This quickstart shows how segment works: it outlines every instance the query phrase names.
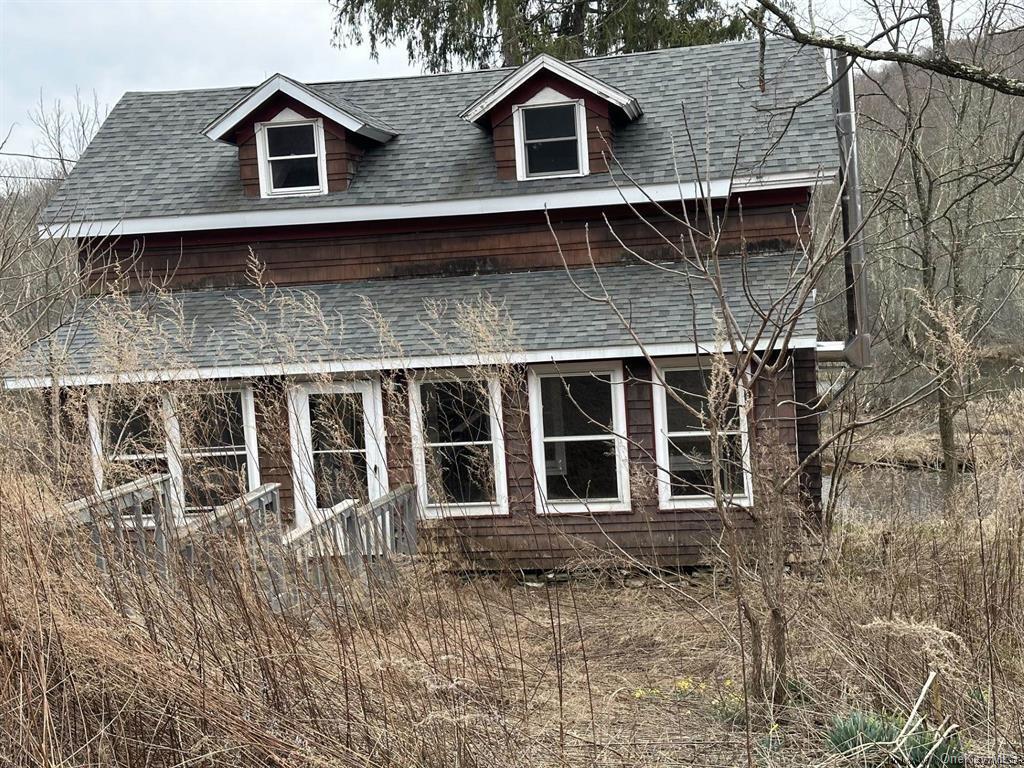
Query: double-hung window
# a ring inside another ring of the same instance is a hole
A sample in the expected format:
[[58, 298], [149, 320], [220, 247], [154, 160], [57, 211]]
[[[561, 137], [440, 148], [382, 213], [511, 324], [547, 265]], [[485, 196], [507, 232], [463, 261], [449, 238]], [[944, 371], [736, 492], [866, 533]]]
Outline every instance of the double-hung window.
[[295, 489], [296, 525], [300, 528], [319, 518], [323, 512], [344, 501], [375, 499], [387, 493], [388, 488], [382, 403], [379, 383], [375, 380], [314, 383], [294, 385], [289, 392], [289, 406], [292, 441], [292, 466]]
[[[711, 367], [700, 368], [693, 364], [688, 367], [664, 367], [661, 372], [667, 387], [656, 381], [654, 385], [654, 406], [656, 425], [660, 507], [666, 509], [714, 507], [715, 451], [708, 423], [711, 382]], [[745, 412], [746, 392], [741, 386], [731, 387], [720, 418], [717, 463], [721, 489], [727, 503], [738, 505], [749, 504], [751, 497], [748, 436]]]
[[322, 120], [310, 120], [270, 122], [257, 125], [257, 147], [259, 155], [261, 192], [263, 196], [300, 195], [321, 194], [326, 192], [326, 176], [325, 141]]
[[508, 508], [501, 410], [500, 381], [495, 376], [453, 375], [442, 377], [430, 377], [413, 380], [410, 387], [414, 470], [423, 508], [429, 517], [507, 513]]
[[513, 113], [513, 123], [516, 147], [517, 177], [521, 180], [553, 177], [586, 175], [589, 171], [585, 109], [581, 101], [561, 101], [554, 103], [529, 104], [516, 107]]
[[245, 424], [255, 417], [251, 391], [247, 389], [208, 390], [197, 395], [176, 398], [177, 418], [181, 435], [181, 458], [186, 512], [200, 511], [224, 504], [259, 485], [256, 467], [255, 424]]
[[94, 392], [88, 400], [93, 465], [97, 489], [111, 488], [156, 472], [169, 475], [172, 492], [171, 503], [177, 518], [225, 503], [260, 485], [253, 394], [248, 386], [222, 386], [195, 393], [145, 393], [135, 397], [119, 392]]
[[[138, 397], [122, 396], [110, 398], [103, 404], [103, 412], [98, 414], [98, 400], [90, 400], [91, 429], [100, 435], [98, 444], [94, 446], [94, 463], [97, 469], [97, 487], [114, 487], [150, 474], [162, 474], [168, 472], [168, 436], [166, 428], [169, 403], [163, 395], [146, 394]], [[101, 457], [106, 457], [105, 465], [100, 462]]]
[[538, 509], [543, 512], [581, 512], [626, 511], [630, 505], [627, 443], [625, 436], [625, 403], [621, 365], [602, 367], [578, 366], [538, 367], [530, 370], [530, 400], [534, 461], [538, 490]]
[[319, 508], [328, 508], [346, 499], [366, 500], [368, 489], [365, 411], [361, 396], [351, 392], [328, 391], [309, 394], [308, 404], [311, 432], [311, 453], [316, 503]]

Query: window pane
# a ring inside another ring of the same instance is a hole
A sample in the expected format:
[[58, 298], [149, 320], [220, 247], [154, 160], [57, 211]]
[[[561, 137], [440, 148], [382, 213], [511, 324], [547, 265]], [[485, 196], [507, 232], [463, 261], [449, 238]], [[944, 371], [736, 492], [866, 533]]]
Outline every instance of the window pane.
[[319, 185], [318, 164], [317, 157], [295, 159], [277, 160], [271, 160], [272, 178], [273, 188], [276, 190], [292, 188], [314, 187]]
[[163, 423], [160, 398], [153, 396], [139, 399], [116, 399], [109, 403], [106, 424], [106, 442], [108, 454], [112, 456], [129, 454], [152, 455], [165, 453], [166, 443], [164, 432], [159, 425]]
[[485, 382], [475, 381], [453, 381], [449, 382], [431, 382], [423, 384], [420, 389], [423, 408], [427, 443], [470, 442], [490, 441], [490, 404]]
[[104, 487], [110, 489], [153, 474], [167, 474], [168, 469], [166, 460], [161, 458], [150, 458], [138, 460], [123, 460], [113, 461], [107, 464], [104, 469]]
[[496, 502], [493, 463], [492, 444], [427, 448], [428, 501], [433, 504], [442, 503], [462, 504]]
[[576, 138], [562, 141], [554, 141], [539, 143], [526, 143], [528, 174], [536, 174], [579, 171], [578, 149]]
[[557, 106], [527, 108], [523, 110], [523, 118], [525, 137], [526, 141], [557, 138], [576, 137], [576, 104], [566, 104]]
[[362, 451], [338, 453], [320, 453], [313, 456], [313, 466], [316, 501], [318, 508], [329, 508], [342, 501], [349, 499], [365, 500], [367, 496], [368, 480], [367, 475], [366, 454]]
[[302, 125], [275, 127], [267, 127], [268, 157], [286, 157], [292, 155], [310, 155], [316, 153], [314, 133], [314, 126], [310, 124]]
[[244, 454], [223, 456], [208, 456], [183, 460], [186, 507], [204, 509], [225, 504], [244, 494], [248, 489], [246, 469], [246, 458]]
[[365, 449], [364, 418], [361, 395], [350, 393], [324, 393], [309, 395], [309, 411], [312, 430], [312, 447], [313, 451]]
[[549, 500], [558, 501], [581, 499], [585, 500], [616, 499], [619, 495], [613, 440], [595, 440], [545, 444], [545, 460], [547, 484], [547, 496]]
[[[677, 401], [670, 392], [666, 392], [666, 407], [668, 427], [668, 432], [699, 431], [708, 429], [705, 420], [708, 414], [707, 387], [711, 376], [710, 370], [666, 371], [665, 381], [678, 397], [684, 400], [696, 413], [692, 412]], [[720, 427], [727, 430], [739, 429], [739, 411], [737, 403], [737, 395], [734, 389], [730, 401], [730, 406], [726, 413], [726, 423]]]
[[612, 387], [608, 374], [594, 375], [587, 374], [561, 377], [546, 377], [541, 379], [541, 392], [544, 432], [545, 437], [585, 435], [601, 435], [612, 431]]
[[242, 396], [240, 392], [209, 392], [199, 396], [192, 402], [182, 401], [183, 411], [178, 418], [196, 422], [187, 433], [191, 445], [186, 445], [184, 449], [188, 452], [206, 449], [236, 449], [244, 451], [245, 445], [242, 411]]
[[[695, 438], [676, 438], [669, 441], [669, 466], [672, 496], [712, 496], [714, 491], [712, 477], [711, 447], [709, 438], [693, 437]], [[722, 488], [727, 495], [744, 495], [741, 443], [739, 435], [733, 435], [723, 440], [723, 454], [721, 462]]]

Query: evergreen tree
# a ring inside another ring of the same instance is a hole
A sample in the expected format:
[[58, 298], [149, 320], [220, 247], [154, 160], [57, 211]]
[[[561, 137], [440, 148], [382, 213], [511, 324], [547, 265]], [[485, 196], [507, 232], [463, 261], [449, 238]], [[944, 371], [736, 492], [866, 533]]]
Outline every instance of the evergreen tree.
[[746, 23], [740, 15], [731, 13], [715, 0], [331, 0], [334, 16], [334, 43], [339, 46], [369, 42], [374, 57], [380, 48], [405, 42], [410, 62], [419, 64], [432, 73], [459, 67], [485, 68], [500, 65], [519, 65], [540, 53], [548, 53], [563, 59], [713, 43], [739, 38], [746, 34]]

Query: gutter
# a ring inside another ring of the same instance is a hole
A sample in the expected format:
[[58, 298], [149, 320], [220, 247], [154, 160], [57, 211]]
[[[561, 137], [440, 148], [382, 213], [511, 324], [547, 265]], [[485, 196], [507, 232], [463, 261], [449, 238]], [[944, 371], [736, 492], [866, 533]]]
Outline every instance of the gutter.
[[844, 243], [844, 258], [848, 335], [843, 350], [844, 359], [851, 366], [862, 370], [872, 365], [870, 324], [863, 217], [860, 184], [856, 124], [855, 100], [852, 63], [847, 53], [834, 52], [831, 60], [836, 130], [840, 153], [839, 176]]
[[849, 362], [846, 355], [846, 349], [847, 343], [839, 341], [818, 341], [815, 346], [817, 359], [818, 363], [844, 363]]
[[419, 218], [454, 217], [589, 207], [681, 201], [708, 198], [724, 198], [732, 194], [813, 186], [834, 176], [835, 168], [828, 168], [741, 178], [657, 183], [639, 186], [628, 184], [617, 187], [611, 184], [556, 192], [529, 192], [511, 195], [414, 203], [387, 203], [275, 208], [264, 208], [234, 212], [85, 220], [39, 225], [39, 235], [45, 239], [111, 237], [192, 231], [384, 221]]

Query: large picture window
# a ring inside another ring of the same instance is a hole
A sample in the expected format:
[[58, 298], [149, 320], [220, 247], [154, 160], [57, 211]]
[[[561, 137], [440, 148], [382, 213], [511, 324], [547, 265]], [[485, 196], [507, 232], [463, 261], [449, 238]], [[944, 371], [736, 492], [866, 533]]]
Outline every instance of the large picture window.
[[296, 525], [301, 528], [321, 516], [321, 512], [347, 500], [365, 501], [375, 499], [387, 493], [388, 485], [384, 444], [383, 414], [379, 384], [375, 380], [297, 384], [289, 390], [289, 415], [292, 438], [292, 467], [295, 490]]
[[[663, 509], [714, 506], [715, 467], [712, 440], [707, 421], [709, 410], [708, 394], [711, 378], [710, 368], [691, 367], [666, 367], [661, 372], [668, 389], [659, 383], [654, 384], [654, 400], [657, 429], [657, 458], [659, 469], [659, 496]], [[744, 408], [747, 392], [741, 387], [734, 387], [730, 397], [719, 430], [721, 448], [718, 465], [720, 486], [730, 503], [740, 505], [748, 504], [751, 496], [748, 462], [748, 435]]]
[[451, 375], [446, 377], [426, 378], [413, 381], [410, 388], [410, 409], [412, 421], [414, 468], [423, 508], [428, 516], [437, 517], [452, 515], [507, 514], [507, 497], [504, 449], [501, 421], [500, 381], [495, 377], [461, 376]]
[[532, 368], [530, 375], [530, 402], [539, 510], [549, 512], [621, 511], [629, 509], [628, 456], [625, 435], [625, 410], [621, 367], [597, 368], [562, 366], [558, 368]]

